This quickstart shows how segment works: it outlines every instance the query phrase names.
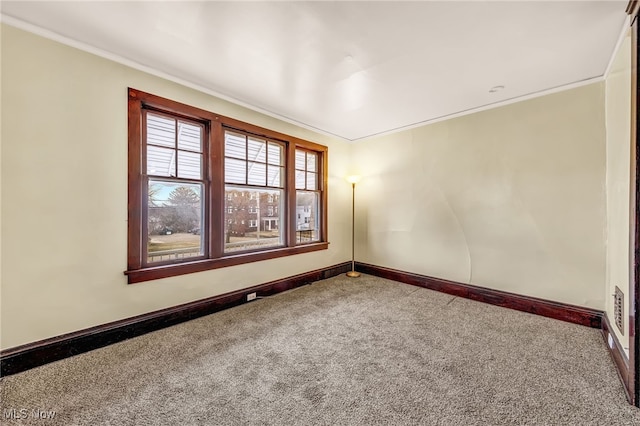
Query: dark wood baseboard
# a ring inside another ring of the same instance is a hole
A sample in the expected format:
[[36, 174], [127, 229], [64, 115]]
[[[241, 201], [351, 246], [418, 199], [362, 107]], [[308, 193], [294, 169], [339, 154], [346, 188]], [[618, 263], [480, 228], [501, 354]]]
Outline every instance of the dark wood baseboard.
[[5, 376], [14, 374], [55, 361], [93, 350], [180, 323], [245, 303], [247, 294], [255, 292], [258, 297], [268, 296], [344, 273], [350, 270], [351, 261], [259, 285], [233, 292], [196, 301], [85, 329], [0, 351], [0, 375]]
[[[629, 378], [629, 361], [625, 354], [622, 346], [616, 336], [612, 331], [611, 324], [605, 312], [602, 323], [602, 332], [603, 338], [615, 365], [619, 376], [624, 386], [626, 396], [629, 402], [632, 403], [631, 392]], [[611, 342], [609, 339], [610, 336]]]
[[360, 272], [405, 283], [470, 299], [503, 307], [535, 314], [551, 318], [600, 329], [604, 312], [598, 310], [511, 293], [481, 287], [397, 270], [364, 263], [356, 262], [356, 270]]

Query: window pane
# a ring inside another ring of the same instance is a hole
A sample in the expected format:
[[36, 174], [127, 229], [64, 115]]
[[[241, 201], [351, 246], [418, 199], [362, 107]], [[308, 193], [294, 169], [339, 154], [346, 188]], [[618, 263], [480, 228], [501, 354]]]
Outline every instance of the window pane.
[[202, 152], [202, 148], [201, 141], [202, 139], [201, 134], [202, 130], [200, 126], [198, 126], [188, 123], [183, 122], [179, 122], [178, 127], [178, 148], [180, 149], [194, 151], [198, 152]]
[[147, 143], [150, 144], [171, 147], [175, 147], [175, 120], [150, 113], [147, 113]]
[[246, 138], [244, 135], [226, 131], [225, 134], [225, 156], [243, 159], [246, 159]]
[[283, 165], [282, 162], [283, 156], [282, 154], [283, 146], [275, 143], [268, 143], [268, 163], [275, 165]]
[[177, 260], [204, 255], [204, 239], [202, 233], [202, 222], [204, 203], [202, 198], [203, 190], [203, 184], [190, 184], [149, 180], [148, 193], [148, 236], [147, 243], [148, 259], [149, 263]]
[[317, 170], [317, 155], [312, 153], [307, 153], [307, 171], [316, 172]]
[[280, 214], [283, 210], [284, 202], [284, 190], [270, 190], [231, 186], [227, 185], [225, 200], [225, 242], [224, 253], [252, 250], [256, 250], [284, 245], [283, 235], [280, 231], [285, 222], [281, 222]]
[[248, 159], [252, 161], [263, 162], [261, 163], [266, 163], [266, 152], [267, 146], [266, 141], [250, 137], [248, 139]]
[[314, 190], [318, 189], [317, 186], [317, 175], [318, 174], [314, 173], [307, 172], [307, 176], [306, 189]]
[[194, 153], [185, 151], [178, 151], [178, 177], [192, 179], [201, 179], [202, 175], [202, 155], [198, 153]]
[[266, 165], [264, 164], [248, 162], [248, 178], [247, 183], [250, 185], [255, 185], [266, 186]]
[[305, 189], [305, 172], [296, 170], [295, 173], [295, 185], [296, 189]]
[[305, 168], [305, 152], [303, 151], [296, 150], [295, 163], [295, 168], [297, 169], [304, 170]]
[[175, 176], [175, 150], [173, 149], [162, 148], [153, 146], [147, 146], [147, 175], [164, 176]]
[[305, 191], [296, 191], [296, 240], [297, 244], [308, 242], [320, 241], [319, 223], [320, 225], [319, 208], [319, 194], [315, 192]]
[[246, 162], [241, 160], [226, 158], [225, 161], [225, 182], [230, 183], [237, 183], [246, 184]]
[[277, 167], [269, 165], [267, 169], [268, 173], [267, 178], [267, 186], [279, 187], [283, 187], [285, 185], [283, 184], [284, 168], [282, 167]]

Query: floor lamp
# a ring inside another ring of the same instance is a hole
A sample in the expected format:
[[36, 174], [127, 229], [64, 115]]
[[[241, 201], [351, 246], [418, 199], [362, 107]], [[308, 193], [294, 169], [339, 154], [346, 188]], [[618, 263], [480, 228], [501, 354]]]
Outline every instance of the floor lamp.
[[351, 242], [352, 250], [351, 271], [347, 272], [346, 276], [354, 278], [359, 277], [361, 274], [355, 271], [355, 216], [355, 189], [356, 183], [360, 180], [360, 176], [357, 175], [347, 176], [347, 181], [352, 184], [352, 237]]

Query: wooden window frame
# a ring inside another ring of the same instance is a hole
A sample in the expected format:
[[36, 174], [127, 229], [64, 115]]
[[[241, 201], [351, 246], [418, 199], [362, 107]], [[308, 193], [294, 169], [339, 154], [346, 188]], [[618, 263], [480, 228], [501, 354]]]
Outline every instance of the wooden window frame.
[[[305, 153], [304, 169], [300, 169], [296, 168], [295, 157], [294, 158], [293, 166], [294, 172], [300, 171], [304, 172], [305, 182], [304, 188], [295, 188], [296, 192], [299, 191], [310, 192], [319, 194], [319, 204], [323, 204], [322, 196], [323, 192], [323, 185], [320, 178], [323, 176], [323, 167], [321, 155], [318, 155], [317, 151], [302, 148], [297, 146], [296, 151], [300, 151]], [[316, 171], [309, 172], [308, 168], [308, 164], [306, 160], [306, 153], [311, 153], [316, 154], [317, 158]], [[308, 174], [310, 173], [317, 175], [315, 185], [316, 189], [308, 189]], [[323, 227], [323, 222], [324, 212], [319, 205], [320, 223], [320, 227]], [[311, 244], [315, 243], [315, 241], [306, 241], [308, 242], [298, 241], [296, 245]], [[323, 241], [322, 233], [320, 231], [319, 241]], [[297, 216], [296, 218], [296, 224], [297, 222]], [[297, 215], [297, 208], [296, 213]]]
[[[228, 128], [223, 125], [223, 133], [227, 131], [245, 137], [244, 146], [245, 156], [243, 160], [237, 157], [224, 156], [225, 161], [228, 159], [236, 161], [241, 161], [245, 163], [245, 169], [244, 182], [228, 182], [225, 175], [225, 192], [227, 186], [233, 187], [237, 190], [244, 188], [248, 191], [277, 191], [281, 192], [282, 202], [285, 206], [287, 202], [287, 195], [285, 191], [286, 185], [286, 161], [287, 144], [279, 140], [262, 136], [258, 137], [253, 133], [232, 128]], [[249, 139], [252, 138], [259, 140], [266, 144], [265, 161], [249, 160]], [[265, 184], [262, 185], [249, 182], [250, 178], [249, 168], [251, 163], [264, 165], [264, 172]], [[281, 242], [271, 247], [266, 247], [262, 249], [234, 250], [225, 251], [226, 254], [238, 253], [252, 251], [261, 251], [278, 248], [282, 248], [287, 246], [286, 227], [282, 228], [282, 237]], [[282, 174], [280, 186], [275, 186], [268, 183], [268, 172], [270, 167], [277, 167], [281, 169]], [[268, 152], [272, 144], [281, 147], [281, 160], [279, 165], [269, 163]], [[274, 216], [274, 206], [267, 206], [270, 212], [267, 217]], [[272, 196], [268, 195], [269, 203], [273, 202]], [[275, 213], [278, 210], [276, 206]], [[226, 143], [226, 134], [225, 139], [224, 143]]]
[[[203, 253], [197, 256], [193, 256], [190, 260], [200, 260], [208, 258], [209, 239], [208, 235], [207, 222], [203, 218], [208, 216], [208, 212], [210, 207], [207, 202], [209, 198], [209, 186], [210, 182], [206, 177], [206, 172], [208, 168], [208, 145], [206, 142], [209, 138], [209, 132], [210, 126], [205, 122], [183, 117], [185, 116], [174, 114], [168, 114], [165, 112], [149, 106], [141, 109], [142, 141], [147, 140], [146, 129], [145, 123], [149, 114], [170, 118], [176, 121], [176, 137], [175, 145], [173, 149], [178, 154], [180, 150], [178, 144], [177, 137], [178, 121], [188, 122], [199, 125], [202, 131], [201, 136], [202, 173], [200, 179], [179, 177], [179, 161], [175, 161], [175, 176], [149, 175], [145, 173], [141, 175], [141, 206], [143, 213], [149, 209], [148, 185], [151, 180], [176, 183], [183, 183], [190, 184], [197, 183], [201, 184], [203, 188], [202, 197], [202, 214], [201, 225], [202, 229], [201, 233], [203, 240]], [[145, 244], [141, 244], [142, 251], [141, 256], [141, 267], [158, 266], [164, 264], [171, 264], [176, 263], [171, 261], [157, 262], [149, 263], [147, 259], [149, 254]], [[147, 241], [149, 236], [148, 229], [143, 226], [142, 233], [142, 241]], [[142, 156], [141, 170], [147, 170], [147, 165], [145, 156]], [[143, 224], [145, 220], [143, 217]]]
[[[277, 132], [134, 89], [128, 89], [128, 250], [126, 275], [129, 284], [271, 259], [327, 249], [329, 244], [327, 238], [327, 203], [328, 147]], [[147, 209], [146, 191], [144, 187], [148, 178], [144, 167], [145, 144], [142, 114], [147, 109], [189, 120], [203, 123], [205, 131], [203, 152], [206, 157], [203, 162], [206, 200], [204, 208], [206, 213], [202, 219], [202, 228], [205, 233], [205, 258], [188, 259], [175, 262], [149, 265], [144, 262]], [[223, 247], [225, 220], [224, 129], [234, 130], [281, 142], [285, 147], [285, 164], [284, 211], [281, 216], [286, 219], [286, 226], [282, 227], [284, 234], [284, 247], [271, 248], [258, 251], [235, 253], [224, 253]], [[296, 224], [295, 153], [296, 148], [316, 152], [318, 156], [321, 224], [320, 222], [320, 241], [297, 246], [295, 228]]]

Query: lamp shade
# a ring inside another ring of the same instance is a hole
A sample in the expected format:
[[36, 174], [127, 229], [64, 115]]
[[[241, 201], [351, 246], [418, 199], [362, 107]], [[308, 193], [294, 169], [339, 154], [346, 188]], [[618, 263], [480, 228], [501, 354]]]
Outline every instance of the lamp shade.
[[346, 179], [349, 183], [354, 184], [359, 182], [361, 178], [361, 176], [359, 175], [349, 175], [351, 176], [347, 176]]

